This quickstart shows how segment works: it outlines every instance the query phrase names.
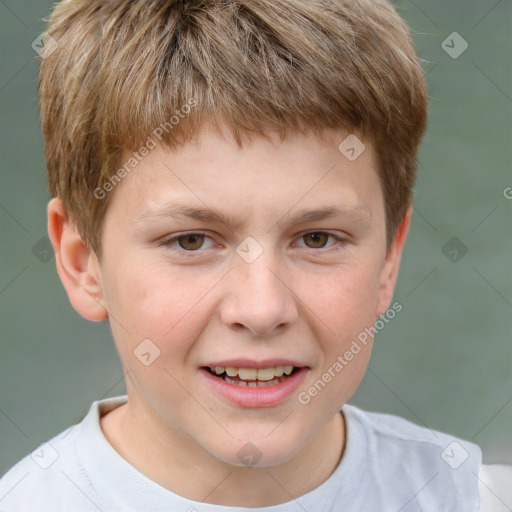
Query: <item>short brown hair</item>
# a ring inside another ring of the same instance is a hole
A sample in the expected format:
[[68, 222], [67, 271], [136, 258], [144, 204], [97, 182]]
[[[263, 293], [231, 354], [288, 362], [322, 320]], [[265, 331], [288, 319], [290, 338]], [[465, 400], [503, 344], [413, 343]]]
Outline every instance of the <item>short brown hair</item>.
[[320, 135], [326, 128], [356, 131], [373, 144], [386, 207], [386, 231], [388, 246], [411, 201], [417, 166], [417, 151], [426, 127], [427, 99], [425, 79], [406, 24], [387, 0], [65, 0], [58, 4], [50, 17], [47, 30], [60, 46], [41, 60], [39, 82], [40, 106], [50, 193], [60, 198], [84, 240], [100, 256], [101, 227], [110, 194], [100, 197], [94, 191], [111, 189], [124, 173], [119, 170], [123, 151], [134, 151], [149, 144], [149, 138], [157, 128], [161, 142], [173, 149], [196, 138], [207, 120], [226, 119], [239, 146], [244, 135], [277, 133], [284, 137], [289, 130]]

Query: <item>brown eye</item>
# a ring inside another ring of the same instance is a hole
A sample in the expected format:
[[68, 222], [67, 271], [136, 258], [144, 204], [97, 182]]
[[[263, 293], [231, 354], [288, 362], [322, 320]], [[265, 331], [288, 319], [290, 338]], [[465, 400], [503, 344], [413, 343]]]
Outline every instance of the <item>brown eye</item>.
[[215, 247], [215, 243], [213, 239], [205, 233], [201, 232], [180, 234], [166, 239], [161, 242], [160, 245], [169, 249], [177, 256], [195, 256], [196, 254], [191, 253], [197, 253], [198, 256]]
[[328, 238], [332, 235], [322, 232], [312, 232], [314, 233], [309, 233], [303, 236], [303, 237], [308, 248], [323, 248], [327, 242]]
[[205, 235], [195, 234], [190, 234], [188, 235], [181, 236], [176, 239], [180, 247], [185, 250], [190, 251], [194, 251], [201, 248], [204, 242]]

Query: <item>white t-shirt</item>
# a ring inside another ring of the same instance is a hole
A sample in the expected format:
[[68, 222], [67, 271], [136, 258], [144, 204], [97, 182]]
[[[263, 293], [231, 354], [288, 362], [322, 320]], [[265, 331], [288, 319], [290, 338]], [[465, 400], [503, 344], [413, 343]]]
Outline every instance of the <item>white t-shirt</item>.
[[[100, 417], [110, 410], [126, 402], [126, 395], [93, 403], [87, 415], [79, 424], [72, 426], [39, 447], [11, 468], [0, 481], [0, 512], [253, 512], [337, 512], [341, 511], [368, 512], [450, 512], [494, 512], [510, 510], [512, 498], [504, 495], [512, 486], [512, 468], [501, 466], [498, 471], [488, 471], [481, 464], [481, 452], [478, 446], [446, 434], [418, 426], [402, 418], [385, 414], [367, 412], [347, 404], [342, 408], [346, 423], [346, 446], [342, 460], [330, 477], [314, 490], [289, 502], [264, 508], [247, 508], [220, 506], [189, 500], [162, 487], [141, 473], [118, 454], [105, 438], [100, 426]], [[500, 489], [496, 489], [496, 481], [505, 478]]]

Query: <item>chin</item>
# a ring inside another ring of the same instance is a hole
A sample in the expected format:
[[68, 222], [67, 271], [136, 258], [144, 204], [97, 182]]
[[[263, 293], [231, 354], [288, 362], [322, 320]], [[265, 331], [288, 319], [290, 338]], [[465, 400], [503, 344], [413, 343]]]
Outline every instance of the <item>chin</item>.
[[263, 436], [256, 436], [253, 430], [252, 435], [243, 436], [235, 436], [227, 443], [220, 445], [209, 447], [208, 451], [216, 458], [228, 464], [242, 468], [253, 468], [274, 467], [284, 464], [298, 453], [303, 445], [298, 437], [291, 434], [288, 429], [284, 429], [280, 436], [276, 435], [269, 437], [268, 429]]

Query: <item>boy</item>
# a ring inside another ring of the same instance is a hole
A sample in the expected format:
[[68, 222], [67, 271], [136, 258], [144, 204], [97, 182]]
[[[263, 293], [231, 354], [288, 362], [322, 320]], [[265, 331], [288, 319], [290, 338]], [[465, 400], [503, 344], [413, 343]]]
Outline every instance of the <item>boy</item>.
[[0, 484], [0, 511], [181, 511], [266, 510], [270, 512], [309, 511], [488, 511], [486, 488], [503, 497], [482, 465], [478, 446], [389, 415], [365, 412], [346, 403], [361, 381], [369, 360], [376, 324], [401, 308], [392, 298], [411, 215], [417, 149], [425, 130], [427, 109], [425, 82], [405, 24], [385, 1], [295, 0], [111, 0], [65, 0], [56, 7], [47, 29], [54, 51], [42, 58], [40, 78], [41, 113], [52, 201], [48, 204], [48, 226], [60, 278], [76, 311], [93, 322], [108, 319], [126, 376], [127, 395], [93, 403], [86, 417], [23, 459], [5, 475]]

